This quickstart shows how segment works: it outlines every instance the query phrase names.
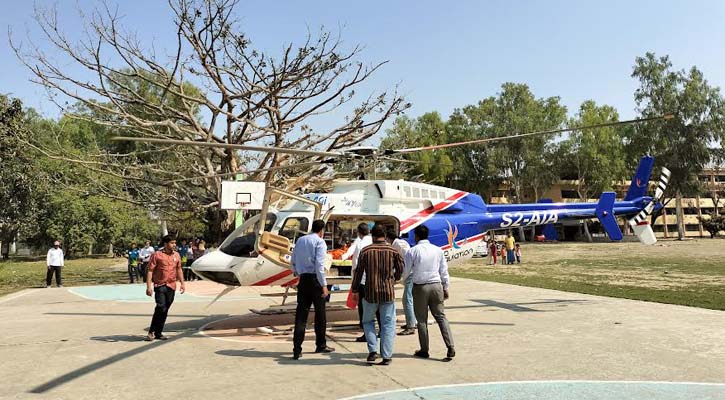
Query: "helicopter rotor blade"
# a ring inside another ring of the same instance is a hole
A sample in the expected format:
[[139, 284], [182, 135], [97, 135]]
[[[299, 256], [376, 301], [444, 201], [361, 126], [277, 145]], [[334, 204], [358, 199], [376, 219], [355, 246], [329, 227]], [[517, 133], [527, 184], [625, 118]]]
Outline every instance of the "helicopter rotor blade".
[[344, 157], [348, 155], [337, 152], [333, 152], [288, 148], [269, 146], [256, 146], [233, 144], [225, 143], [207, 142], [184, 140], [166, 139], [146, 137], [132, 137], [118, 136], [110, 139], [116, 141], [124, 141], [165, 144], [187, 146], [209, 147], [218, 148], [226, 148], [238, 150], [242, 150], [255, 151], [267, 153], [277, 153], [310, 156], [333, 157]]
[[605, 123], [592, 125], [532, 132], [520, 134], [511, 135], [460, 142], [427, 146], [403, 149], [395, 149], [385, 150], [384, 154], [388, 155], [405, 153], [454, 147], [466, 145], [479, 144], [505, 140], [545, 134], [561, 133], [586, 129], [591, 129], [607, 127], [624, 125], [662, 119], [668, 120], [673, 118], [672, 113], [667, 115], [652, 117]]
[[272, 171], [302, 167], [315, 166], [323, 164], [328, 164], [335, 163], [338, 161], [333, 159], [328, 159], [328, 160], [300, 163], [289, 165], [285, 165], [253, 170], [243, 170], [232, 172], [210, 175], [202, 175], [194, 177], [181, 178], [170, 181], [170, 183], [184, 182], [199, 179], [211, 179], [223, 177], [234, 176], [240, 174], [249, 174]]
[[384, 156], [379, 156], [378, 158], [382, 160], [388, 161], [405, 163], [418, 164], [424, 164], [427, 162], [422, 161], [408, 160], [390, 157]]

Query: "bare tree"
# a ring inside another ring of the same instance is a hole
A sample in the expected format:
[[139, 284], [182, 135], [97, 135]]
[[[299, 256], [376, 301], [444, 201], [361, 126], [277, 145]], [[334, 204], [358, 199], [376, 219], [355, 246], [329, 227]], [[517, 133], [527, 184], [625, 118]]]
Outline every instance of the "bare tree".
[[[84, 39], [73, 42], [62, 28], [55, 9], [36, 9], [36, 20], [53, 51], [39, 47], [32, 39], [23, 44], [11, 38], [11, 44], [20, 60], [33, 72], [35, 81], [45, 86], [66, 115], [106, 127], [111, 132], [173, 139], [239, 144], [251, 144], [332, 151], [355, 145], [377, 133], [385, 121], [410, 106], [395, 91], [371, 94], [359, 101], [355, 89], [386, 62], [367, 65], [357, 59], [363, 49], [359, 46], [344, 50], [339, 37], [323, 29], [309, 33], [302, 44], [289, 43], [277, 54], [271, 55], [254, 48], [237, 19], [240, 2], [236, 0], [169, 0], [176, 31], [176, 46], [171, 56], [162, 56], [142, 39], [121, 25], [119, 13], [106, 3], [84, 17]], [[176, 178], [204, 177], [251, 167], [261, 169], [323, 159], [276, 153], [246, 154], [234, 150], [201, 148], [173, 149], [174, 157], [162, 157], [171, 149], [147, 144], [134, 144], [121, 151], [116, 147], [101, 146], [93, 157], [61, 154], [57, 149], [35, 143], [43, 152], [123, 178], [135, 199], [161, 209], [182, 210], [190, 204], [211, 208], [219, 204], [220, 178], [180, 181]], [[277, 182], [289, 189], [309, 188], [325, 183], [327, 165], [301, 170], [294, 180], [275, 171], [260, 171], [246, 178]], [[349, 114], [333, 129], [321, 132], [310, 125], [318, 115], [348, 110]], [[226, 230], [227, 213], [220, 213], [217, 222]]]

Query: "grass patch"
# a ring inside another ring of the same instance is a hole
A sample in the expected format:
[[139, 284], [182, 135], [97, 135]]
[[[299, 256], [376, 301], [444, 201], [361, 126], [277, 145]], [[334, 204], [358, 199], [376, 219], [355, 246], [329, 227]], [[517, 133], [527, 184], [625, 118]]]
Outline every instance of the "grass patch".
[[635, 243], [588, 244], [580, 243], [566, 243], [541, 245], [525, 244], [525, 263], [512, 266], [488, 266], [485, 259], [475, 259], [451, 269], [451, 275], [479, 280], [589, 294], [690, 306], [721, 310], [725, 310], [725, 264], [721, 261], [725, 255], [725, 246], [714, 246], [721, 243], [706, 240], [683, 242], [666, 242], [662, 245], [645, 247]]
[[587, 282], [542, 276], [528, 276], [508, 274], [495, 274], [464, 271], [453, 269], [451, 275], [465, 278], [524, 286], [535, 287], [604, 296], [682, 305], [721, 310], [725, 310], [725, 288], [709, 286], [691, 286], [686, 289], [658, 289], [646, 287], [616, 285], [604, 283], [599, 279], [595, 282]]
[[[113, 265], [126, 262], [124, 259], [82, 259], [66, 260], [65, 265], [62, 270], [63, 286], [85, 286], [89, 285], [127, 283], [128, 279], [127, 272], [110, 268]], [[0, 263], [0, 296], [24, 289], [45, 287], [45, 279], [47, 268], [45, 261], [5, 261]]]

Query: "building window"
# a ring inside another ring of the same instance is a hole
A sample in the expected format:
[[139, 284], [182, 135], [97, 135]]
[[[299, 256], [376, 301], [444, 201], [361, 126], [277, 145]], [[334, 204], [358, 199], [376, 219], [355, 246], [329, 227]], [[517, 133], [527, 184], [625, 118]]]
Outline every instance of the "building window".
[[561, 192], [561, 197], [564, 199], [579, 199], [579, 196], [576, 190], [568, 190], [562, 189]]

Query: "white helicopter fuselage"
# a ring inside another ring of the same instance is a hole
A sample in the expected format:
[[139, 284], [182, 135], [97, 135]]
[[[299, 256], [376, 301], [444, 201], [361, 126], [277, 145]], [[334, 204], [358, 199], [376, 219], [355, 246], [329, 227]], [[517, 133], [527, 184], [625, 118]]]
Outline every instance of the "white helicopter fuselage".
[[[417, 226], [445, 214], [446, 223], [442, 226], [438, 223], [435, 230], [431, 227], [431, 242], [441, 246], [450, 262], [458, 262], [472, 257], [476, 246], [484, 236], [475, 221], [462, 217], [464, 207], [454, 207], [471, 195], [485, 208], [480, 197], [458, 190], [416, 182], [377, 180], [373, 181], [348, 181], [336, 182], [331, 193], [313, 193], [303, 196], [321, 204], [323, 214], [331, 210], [328, 221], [380, 222], [397, 230], [403, 238], [413, 245], [412, 230]], [[290, 268], [283, 267], [259, 255], [254, 250], [252, 240], [256, 240], [255, 227], [258, 220], [257, 216], [236, 229], [217, 250], [205, 255], [194, 262], [192, 269], [195, 273], [205, 278], [229, 285], [246, 286], [285, 286], [296, 283], [296, 279]], [[270, 208], [267, 212], [266, 231], [285, 236], [293, 240], [308, 231], [314, 214], [313, 206], [297, 201], [290, 201], [276, 210]], [[468, 211], [481, 213], [482, 209]]]

